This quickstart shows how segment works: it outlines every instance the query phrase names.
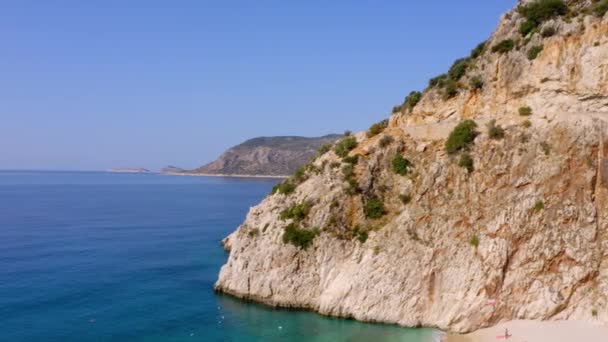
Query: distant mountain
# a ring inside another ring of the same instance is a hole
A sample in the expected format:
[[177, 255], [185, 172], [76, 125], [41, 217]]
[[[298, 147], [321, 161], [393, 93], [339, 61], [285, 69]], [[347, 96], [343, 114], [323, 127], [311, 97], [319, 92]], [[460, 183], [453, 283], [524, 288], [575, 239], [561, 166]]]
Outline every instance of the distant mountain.
[[184, 171], [184, 169], [174, 166], [170, 165], [165, 167], [160, 170], [161, 173], [179, 173]]
[[114, 168], [108, 171], [111, 171], [109, 172], [122, 173], [148, 173], [151, 171], [150, 170], [143, 168]]
[[188, 173], [219, 175], [241, 175], [264, 176], [277, 176], [290, 175], [299, 167], [309, 162], [316, 154], [318, 150], [322, 145], [333, 143], [342, 136], [333, 134], [320, 137], [301, 137], [295, 136], [261, 137], [250, 139], [225, 151], [219, 158], [210, 163], [191, 171], [184, 171]]

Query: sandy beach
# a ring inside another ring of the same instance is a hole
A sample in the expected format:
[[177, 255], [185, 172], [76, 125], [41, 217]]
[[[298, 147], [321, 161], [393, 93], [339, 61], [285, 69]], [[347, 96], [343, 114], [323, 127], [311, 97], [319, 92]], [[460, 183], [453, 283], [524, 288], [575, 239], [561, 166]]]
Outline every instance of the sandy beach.
[[[484, 329], [465, 335], [451, 335], [445, 340], [448, 342], [484, 342], [497, 341], [520, 342], [569, 342], [608, 341], [608, 326], [590, 322], [574, 321], [549, 321], [545, 322], [531, 321], [511, 321], [489, 328]], [[507, 340], [504, 336], [507, 328], [510, 336]]]

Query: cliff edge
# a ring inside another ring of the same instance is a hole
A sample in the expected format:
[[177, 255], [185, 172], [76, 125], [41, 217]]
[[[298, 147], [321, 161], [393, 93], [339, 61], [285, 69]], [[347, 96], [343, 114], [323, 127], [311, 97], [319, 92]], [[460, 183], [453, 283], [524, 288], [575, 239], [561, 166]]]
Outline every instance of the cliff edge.
[[393, 110], [389, 120], [373, 125], [370, 130], [342, 138], [330, 151], [323, 150], [307, 167], [273, 189], [273, 193], [250, 210], [244, 223], [222, 242], [230, 254], [215, 286], [218, 291], [276, 306], [309, 309], [328, 315], [411, 326], [428, 326], [456, 332], [468, 332], [509, 320], [580, 320], [608, 322], [608, 20], [608, 1], [569, 1], [521, 1], [518, 7], [502, 16], [496, 31], [467, 57], [457, 61], [447, 74], [433, 78], [424, 92], [413, 92]]

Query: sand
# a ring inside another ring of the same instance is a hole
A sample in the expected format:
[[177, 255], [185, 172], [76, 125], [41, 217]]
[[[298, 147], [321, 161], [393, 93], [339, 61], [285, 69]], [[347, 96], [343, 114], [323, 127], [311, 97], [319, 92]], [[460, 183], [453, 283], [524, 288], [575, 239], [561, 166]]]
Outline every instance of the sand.
[[[496, 341], [519, 342], [583, 342], [608, 341], [608, 326], [597, 323], [576, 321], [552, 321], [548, 322], [528, 321], [513, 321], [502, 323], [494, 327], [480, 330], [469, 334], [463, 335], [449, 336], [445, 342], [485, 342]], [[511, 337], [505, 340], [503, 337], [507, 328]]]

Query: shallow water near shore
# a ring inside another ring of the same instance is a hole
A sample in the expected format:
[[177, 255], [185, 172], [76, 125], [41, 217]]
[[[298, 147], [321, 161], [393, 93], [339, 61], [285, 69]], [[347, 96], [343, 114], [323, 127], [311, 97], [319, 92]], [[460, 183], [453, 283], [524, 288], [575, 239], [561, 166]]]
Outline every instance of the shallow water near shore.
[[275, 309], [213, 293], [213, 286], [220, 268], [227, 256], [220, 246], [220, 240], [235, 229], [243, 220], [250, 206], [259, 202], [278, 180], [198, 177], [176, 177], [153, 174], [126, 174], [95, 172], [43, 172], [1, 171], [0, 176], [0, 299], [0, 328], [2, 340], [11, 341], [368, 341], [395, 341], [418, 342], [432, 340], [433, 329], [408, 329], [390, 325], [372, 324], [329, 318], [309, 312]]

